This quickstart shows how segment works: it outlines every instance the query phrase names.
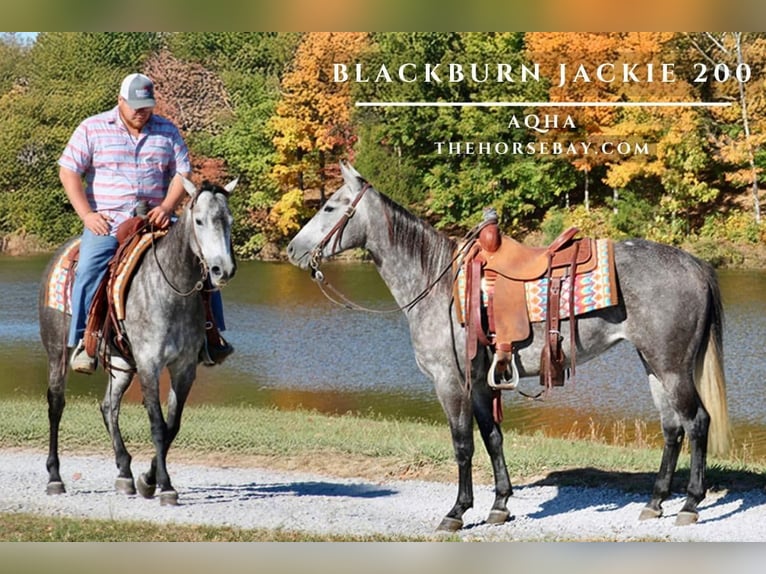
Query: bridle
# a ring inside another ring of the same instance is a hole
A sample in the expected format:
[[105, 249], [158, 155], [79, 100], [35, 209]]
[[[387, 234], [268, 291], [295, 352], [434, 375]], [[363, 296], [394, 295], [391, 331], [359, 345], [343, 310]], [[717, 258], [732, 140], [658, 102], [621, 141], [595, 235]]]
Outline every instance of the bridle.
[[322, 257], [322, 251], [329, 243], [332, 238], [335, 237], [332, 247], [333, 253], [342, 241], [342, 235], [345, 228], [351, 218], [355, 215], [357, 206], [367, 191], [372, 186], [368, 183], [365, 183], [361, 190], [356, 196], [336, 223], [310, 253], [310, 258], [309, 265], [312, 270], [312, 278], [321, 273], [319, 267]]
[[[196, 227], [193, 220], [191, 221], [192, 233], [192, 239], [197, 250], [192, 249], [196, 256], [200, 267], [200, 279], [187, 291], [183, 291], [176, 287], [167, 276], [159, 261], [156, 251], [156, 247], [154, 235], [152, 233], [152, 252], [156, 263], [162, 277], [167, 285], [178, 295], [183, 297], [187, 297], [205, 288], [205, 281], [209, 273], [209, 269], [202, 253], [202, 247], [196, 232]], [[204, 189], [194, 195], [188, 208], [190, 215], [193, 210], [200, 195], [207, 191], [213, 194], [222, 193], [228, 197], [227, 193], [220, 191]], [[218, 290], [221, 288], [215, 287], [207, 290], [212, 291]]]
[[[430, 283], [425, 288], [406, 304], [386, 309], [376, 309], [363, 306], [352, 301], [329, 283], [319, 268], [322, 260], [322, 250], [333, 240], [332, 249], [333, 253], [341, 242], [343, 232], [350, 219], [355, 215], [357, 206], [371, 185], [367, 181], [336, 223], [309, 254], [309, 266], [311, 270], [311, 276], [327, 299], [337, 305], [350, 309], [382, 314], [403, 311], [409, 311], [428, 295], [447, 273], [451, 271], [456, 261], [460, 259], [472, 241], [464, 241], [452, 258]], [[473, 229], [466, 238], [475, 233]]]

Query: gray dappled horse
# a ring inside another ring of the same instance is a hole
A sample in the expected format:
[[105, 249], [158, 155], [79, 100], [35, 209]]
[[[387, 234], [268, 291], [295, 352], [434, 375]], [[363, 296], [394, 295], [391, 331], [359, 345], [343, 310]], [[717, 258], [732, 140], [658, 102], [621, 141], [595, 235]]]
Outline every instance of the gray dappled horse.
[[[289, 243], [288, 254], [295, 266], [316, 268], [320, 260], [350, 248], [366, 247], [398, 305], [405, 308], [417, 365], [433, 381], [438, 398], [448, 418], [458, 469], [459, 482], [457, 500], [438, 527], [443, 530], [457, 530], [463, 526], [462, 516], [473, 504], [472, 472], [474, 417], [493, 466], [496, 497], [487, 521], [501, 524], [511, 517], [506, 503], [512, 491], [503, 452], [501, 427], [493, 419], [491, 390], [486, 381], [491, 351], [478, 353], [471, 366], [471, 387], [467, 393], [464, 375], [466, 334], [452, 310], [453, 282], [452, 263], [457, 244], [370, 186], [352, 167], [341, 164], [343, 184]], [[704, 498], [707, 447], [722, 452], [728, 448], [729, 431], [722, 360], [722, 306], [715, 272], [710, 266], [679, 249], [643, 240], [616, 242], [614, 249], [620, 296], [619, 305], [579, 317], [576, 354], [582, 362], [597, 356], [621, 340], [632, 341], [645, 368], [654, 402], [659, 410], [664, 438], [663, 456], [651, 498], [639, 517], [644, 519], [662, 516], [661, 502], [668, 497], [684, 434], [690, 438], [691, 465], [686, 501], [676, 520], [680, 525], [697, 521], [697, 504]], [[544, 325], [534, 324], [531, 339], [516, 347], [516, 360], [522, 377], [539, 374]], [[569, 357], [569, 321], [561, 320], [563, 352]]]
[[[228, 196], [236, 185], [236, 179], [223, 188], [205, 183], [199, 191], [189, 180], [184, 180], [184, 186], [191, 198], [179, 219], [145, 254], [132, 280], [126, 301], [124, 326], [134, 358], [128, 361], [118, 355], [113, 347], [109, 352], [110, 373], [106, 393], [101, 407], [103, 418], [112, 439], [118, 472], [115, 488], [124, 494], [135, 494], [136, 487], [130, 467], [131, 459], [121, 436], [118, 420], [121, 400], [134, 375], [138, 376], [150, 424], [155, 453], [148, 471], [138, 477], [138, 492], [149, 499], [159, 486], [161, 504], [177, 504], [177, 492], [173, 489], [166, 467], [166, 455], [179, 430], [183, 407], [195, 379], [199, 352], [205, 339], [205, 316], [200, 292], [207, 276], [214, 288], [222, 287], [236, 272], [236, 263], [231, 248], [232, 217], [228, 205]], [[73, 239], [59, 249], [44, 273], [40, 293], [39, 318], [41, 338], [48, 356], [49, 452], [47, 462], [49, 477], [47, 494], [63, 493], [65, 488], [60, 476], [58, 451], [59, 427], [65, 403], [65, 391], [68, 366], [66, 341], [71, 315], [45, 305], [45, 292], [53, 264]], [[167, 422], [163, 415], [159, 393], [159, 377], [165, 367], [170, 371], [170, 387], [167, 403]]]

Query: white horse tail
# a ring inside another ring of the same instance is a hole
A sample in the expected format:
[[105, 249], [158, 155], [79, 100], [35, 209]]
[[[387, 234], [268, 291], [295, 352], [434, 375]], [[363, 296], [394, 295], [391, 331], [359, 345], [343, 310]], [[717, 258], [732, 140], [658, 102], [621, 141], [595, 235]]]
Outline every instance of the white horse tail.
[[695, 383], [702, 402], [711, 419], [708, 437], [708, 449], [711, 454], [718, 455], [724, 455], [729, 451], [732, 440], [732, 436], [727, 403], [725, 377], [723, 368], [722, 337], [723, 313], [719, 287], [712, 270], [708, 279], [710, 299], [707, 326], [707, 342], [704, 354], [698, 355], [695, 376]]

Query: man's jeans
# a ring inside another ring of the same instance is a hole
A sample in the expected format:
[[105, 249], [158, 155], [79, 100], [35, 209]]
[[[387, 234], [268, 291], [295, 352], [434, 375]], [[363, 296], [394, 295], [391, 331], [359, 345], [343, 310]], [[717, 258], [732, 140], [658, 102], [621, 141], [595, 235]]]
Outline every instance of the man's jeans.
[[[95, 235], [86, 228], [81, 237], [79, 261], [76, 267], [72, 293], [72, 317], [68, 340], [68, 347], [75, 347], [84, 335], [88, 312], [96, 291], [107, 271], [108, 262], [117, 250], [118, 244], [116, 237]], [[211, 310], [216, 325], [221, 332], [225, 330], [222, 299], [220, 291], [214, 291], [211, 295]]]
[[81, 238], [79, 260], [76, 267], [72, 293], [72, 318], [69, 331], [68, 346], [73, 348], [83, 338], [89, 309], [96, 291], [107, 271], [108, 263], [118, 248], [118, 242], [116, 238], [110, 235], [102, 236], [95, 234], [85, 228]]

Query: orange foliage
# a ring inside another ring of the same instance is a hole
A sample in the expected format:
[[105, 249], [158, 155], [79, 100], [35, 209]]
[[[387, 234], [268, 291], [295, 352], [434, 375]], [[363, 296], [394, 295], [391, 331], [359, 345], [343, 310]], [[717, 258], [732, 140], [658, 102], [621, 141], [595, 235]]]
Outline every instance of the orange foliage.
[[292, 68], [283, 78], [282, 85], [283, 97], [277, 107], [277, 113], [271, 124], [276, 134], [273, 141], [279, 154], [279, 165], [273, 174], [284, 187], [298, 186], [304, 188], [316, 185], [323, 179], [325, 165], [348, 153], [355, 141], [355, 135], [351, 120], [350, 88], [348, 83], [336, 83], [332, 81], [332, 63], [353, 61], [368, 44], [368, 34], [344, 32], [312, 32], [305, 35], [295, 54]]

